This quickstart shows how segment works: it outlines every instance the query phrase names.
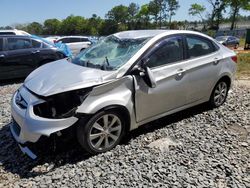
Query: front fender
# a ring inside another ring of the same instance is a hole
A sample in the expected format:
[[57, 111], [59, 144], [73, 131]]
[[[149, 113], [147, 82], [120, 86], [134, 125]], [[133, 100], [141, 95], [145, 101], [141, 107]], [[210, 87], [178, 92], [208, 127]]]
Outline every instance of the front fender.
[[134, 100], [134, 86], [133, 77], [129, 75], [127, 76], [126, 76], [108, 83], [94, 87], [93, 89], [88, 96], [84, 101], [78, 108], [75, 113], [86, 114], [94, 114], [103, 109], [107, 107], [116, 105], [121, 106], [126, 108], [129, 113], [130, 117], [130, 130], [134, 129], [138, 127], [136, 121], [135, 122]]
[[134, 98], [133, 100], [134, 92], [133, 77], [129, 75], [124, 77], [105, 84], [94, 87], [93, 89], [88, 96], [84, 101], [78, 108], [76, 112], [77, 113], [90, 114], [94, 114], [103, 109], [107, 107], [116, 105], [125, 107], [128, 111], [130, 115], [130, 119], [131, 119], [130, 125], [132, 125], [131, 129], [137, 128], [136, 127], [135, 119], [134, 106]]

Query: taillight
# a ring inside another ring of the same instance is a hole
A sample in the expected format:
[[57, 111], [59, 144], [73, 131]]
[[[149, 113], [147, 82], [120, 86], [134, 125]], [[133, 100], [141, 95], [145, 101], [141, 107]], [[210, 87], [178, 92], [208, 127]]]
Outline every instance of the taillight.
[[237, 62], [237, 56], [232, 56], [231, 58], [236, 64]]

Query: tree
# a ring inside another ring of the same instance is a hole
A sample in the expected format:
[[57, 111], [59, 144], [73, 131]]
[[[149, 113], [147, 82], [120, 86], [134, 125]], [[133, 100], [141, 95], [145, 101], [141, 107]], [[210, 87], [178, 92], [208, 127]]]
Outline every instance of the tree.
[[217, 30], [219, 29], [219, 25], [221, 22], [223, 18], [223, 10], [225, 13], [225, 9], [227, 5], [226, 0], [207, 0], [208, 2], [212, 7], [212, 13], [210, 15], [210, 28], [213, 29]]
[[99, 35], [99, 32], [103, 21], [100, 17], [95, 14], [93, 14], [92, 17], [87, 20], [88, 24], [87, 25], [89, 28], [89, 34], [92, 35]]
[[37, 22], [33, 22], [27, 26], [27, 32], [32, 34], [41, 35], [43, 31], [43, 25]]
[[154, 21], [157, 27], [158, 21], [159, 20], [161, 26], [162, 15], [161, 17], [162, 9], [162, 4], [163, 0], [153, 0], [149, 2], [148, 7], [149, 14], [152, 16]]
[[60, 31], [61, 21], [60, 21], [57, 19], [48, 19], [44, 21], [44, 34], [49, 35], [55, 35], [59, 34]]
[[204, 30], [206, 27], [206, 25], [205, 20], [203, 16], [204, 11], [205, 13], [206, 8], [202, 5], [195, 3], [190, 5], [192, 6], [189, 8], [189, 15], [193, 16], [197, 16], [200, 20], [201, 19], [202, 22], [204, 26]]
[[89, 30], [88, 26], [87, 25], [87, 21], [84, 17], [71, 15], [62, 21], [60, 30], [60, 34], [67, 35], [73, 35], [84, 34], [88, 34]]
[[117, 24], [119, 23], [126, 24], [128, 20], [129, 15], [128, 12], [128, 7], [123, 5], [119, 5], [114, 7], [106, 14], [106, 18], [113, 21]]
[[178, 0], [165, 0], [166, 2], [166, 7], [167, 15], [169, 19], [169, 25], [171, 25], [172, 16], [173, 16], [175, 15], [177, 10], [178, 10], [180, 6]]
[[206, 9], [204, 6], [196, 3], [195, 4], [191, 4], [191, 7], [189, 9], [189, 15], [194, 16], [196, 16], [202, 20], [204, 20], [203, 15], [202, 15]]
[[150, 22], [150, 18], [149, 7], [148, 9], [149, 5], [147, 4], [143, 4], [145, 5], [142, 5], [139, 12], [136, 17], [137, 17], [138, 29], [145, 29], [149, 27]]
[[136, 25], [135, 26], [136, 21], [136, 17], [139, 12], [139, 7], [138, 5], [134, 3], [130, 3], [128, 7], [128, 15], [129, 13], [128, 17], [129, 23], [128, 28], [131, 29], [135, 29]]
[[250, 1], [248, 0], [227, 0], [225, 1], [229, 4], [231, 11], [231, 25], [230, 30], [233, 30], [235, 27], [236, 18], [238, 17], [240, 9], [249, 10], [250, 10]]

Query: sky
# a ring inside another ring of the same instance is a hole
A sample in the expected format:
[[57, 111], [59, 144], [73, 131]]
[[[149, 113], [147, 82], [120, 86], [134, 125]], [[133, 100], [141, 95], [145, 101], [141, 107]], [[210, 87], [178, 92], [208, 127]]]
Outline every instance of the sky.
[[[34, 21], [42, 23], [44, 22], [44, 20], [52, 18], [63, 19], [72, 14], [79, 16], [83, 16], [87, 18], [91, 17], [92, 14], [96, 14], [104, 18], [105, 14], [114, 6], [122, 4], [127, 6], [129, 3], [134, 2], [140, 5], [148, 3], [151, 0], [88, 0], [0, 0], [0, 9], [1, 7], [0, 16], [0, 26], [4, 26], [18, 24], [22, 24], [29, 23]], [[204, 0], [179, 0], [180, 7], [173, 19], [176, 20], [185, 20], [193, 21], [198, 19], [188, 15], [188, 9], [190, 8], [190, 4], [196, 3], [203, 4], [209, 11], [211, 8], [208, 3]], [[244, 16], [250, 13], [242, 12]]]

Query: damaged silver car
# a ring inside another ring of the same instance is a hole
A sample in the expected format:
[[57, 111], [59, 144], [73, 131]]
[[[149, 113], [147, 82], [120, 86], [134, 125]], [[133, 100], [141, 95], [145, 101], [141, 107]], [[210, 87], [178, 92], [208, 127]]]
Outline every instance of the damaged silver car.
[[72, 128], [72, 132], [77, 138], [81, 146], [89, 153], [96, 154], [110, 150], [118, 144], [126, 133], [148, 122], [207, 101], [213, 107], [218, 107], [224, 103], [233, 80], [237, 61], [236, 54], [206, 35], [191, 31], [157, 30], [139, 30], [137, 31], [127, 31], [114, 34], [105, 38], [81, 53], [71, 61], [66, 59], [56, 61], [45, 65], [32, 72], [27, 78], [22, 86], [15, 93], [12, 99], [12, 114], [13, 120], [10, 128], [13, 136], [18, 143], [22, 151], [34, 159], [37, 155], [26, 145], [30, 143], [36, 143], [39, 139], [53, 135], [61, 136], [65, 130]]

